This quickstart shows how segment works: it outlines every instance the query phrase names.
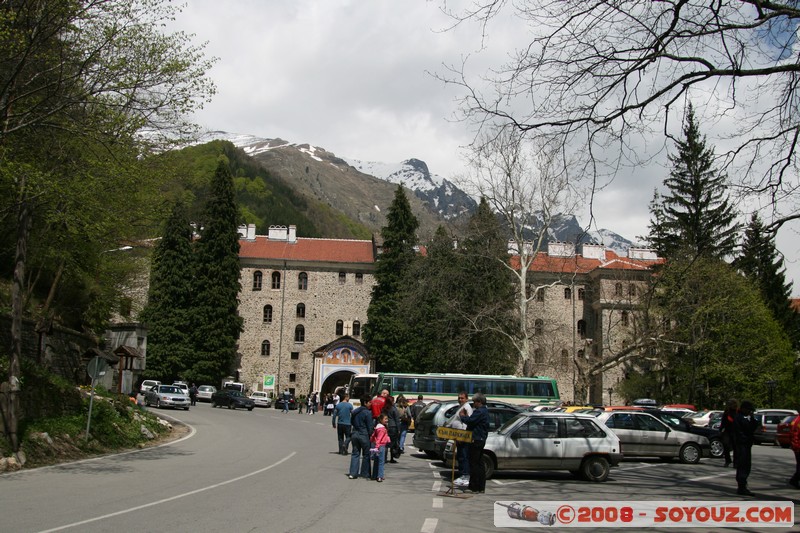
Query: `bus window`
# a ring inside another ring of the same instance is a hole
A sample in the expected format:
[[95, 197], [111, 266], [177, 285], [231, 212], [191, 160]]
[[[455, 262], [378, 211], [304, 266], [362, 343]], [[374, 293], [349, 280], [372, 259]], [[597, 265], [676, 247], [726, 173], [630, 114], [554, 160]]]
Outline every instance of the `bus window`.
[[483, 394], [491, 397], [492, 393], [489, 389], [487, 381], [473, 381], [473, 389], [472, 394], [479, 392]]

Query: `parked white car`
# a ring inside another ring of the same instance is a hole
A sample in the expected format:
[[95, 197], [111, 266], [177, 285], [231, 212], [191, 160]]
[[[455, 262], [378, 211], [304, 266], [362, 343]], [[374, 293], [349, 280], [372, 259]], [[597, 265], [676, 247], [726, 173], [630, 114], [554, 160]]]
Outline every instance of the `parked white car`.
[[256, 407], [264, 407], [268, 408], [272, 405], [272, 401], [267, 392], [259, 391], [253, 391], [248, 397], [254, 401]]
[[[592, 415], [556, 412], [536, 412], [528, 411], [519, 414], [494, 432], [489, 433], [485, 446], [483, 457], [487, 480], [498, 470], [568, 470], [572, 473], [590, 481], [599, 482], [606, 481], [611, 467], [619, 464], [622, 458], [619, 438]], [[453, 441], [449, 441], [445, 449], [445, 461], [451, 461], [453, 456]]]
[[144, 380], [141, 385], [140, 390], [141, 394], [144, 395], [148, 391], [161, 384], [161, 382], [156, 380]]
[[177, 381], [172, 384], [177, 387], [188, 397], [189, 397], [189, 385], [184, 382], [180, 381]]
[[687, 420], [692, 422], [696, 426], [703, 427], [707, 427], [710, 423], [712, 418], [717, 417], [715, 416], [724, 412], [720, 410], [709, 410], [707, 411], [701, 411], [693, 414], [689, 414], [683, 417]]
[[202, 385], [198, 387], [197, 401], [211, 402], [211, 398], [213, 393], [217, 391], [216, 387], [209, 385]]

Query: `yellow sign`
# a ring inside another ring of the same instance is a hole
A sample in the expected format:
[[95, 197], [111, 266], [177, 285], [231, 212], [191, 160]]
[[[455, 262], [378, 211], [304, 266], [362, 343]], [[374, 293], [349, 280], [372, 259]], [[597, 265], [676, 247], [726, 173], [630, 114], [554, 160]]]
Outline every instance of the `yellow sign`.
[[442, 439], [454, 440], [464, 442], [472, 442], [472, 432], [468, 430], [463, 430], [447, 427], [437, 427], [437, 436]]

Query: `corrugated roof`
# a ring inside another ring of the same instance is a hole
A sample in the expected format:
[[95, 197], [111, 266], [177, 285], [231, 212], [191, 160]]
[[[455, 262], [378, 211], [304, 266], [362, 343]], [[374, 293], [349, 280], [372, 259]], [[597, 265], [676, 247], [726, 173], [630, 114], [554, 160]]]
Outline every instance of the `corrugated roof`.
[[294, 261], [336, 262], [349, 263], [373, 263], [374, 261], [372, 241], [362, 240], [299, 238], [293, 243], [282, 240], [270, 240], [265, 236], [256, 236], [255, 240], [240, 240], [239, 258], [262, 259], [272, 259]]

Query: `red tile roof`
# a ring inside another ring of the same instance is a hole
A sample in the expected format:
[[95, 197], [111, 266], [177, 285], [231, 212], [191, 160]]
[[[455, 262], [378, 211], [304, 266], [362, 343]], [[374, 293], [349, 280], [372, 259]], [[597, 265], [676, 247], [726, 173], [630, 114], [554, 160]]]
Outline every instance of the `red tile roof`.
[[350, 263], [374, 263], [373, 248], [373, 241], [361, 240], [299, 238], [293, 243], [282, 240], [270, 240], [265, 236], [257, 236], [254, 241], [240, 239], [240, 258], [259, 259], [274, 259], [294, 261], [335, 262]]
[[[650, 270], [654, 265], [662, 263], [663, 259], [649, 261], [622, 257], [611, 250], [605, 250], [605, 260], [586, 258], [581, 255], [575, 255], [570, 257], [558, 256], [551, 256], [544, 252], [538, 252], [528, 271], [537, 272], [551, 272], [586, 274], [597, 269], [622, 270]], [[516, 268], [519, 264], [519, 256], [515, 255], [511, 259], [511, 264]]]

